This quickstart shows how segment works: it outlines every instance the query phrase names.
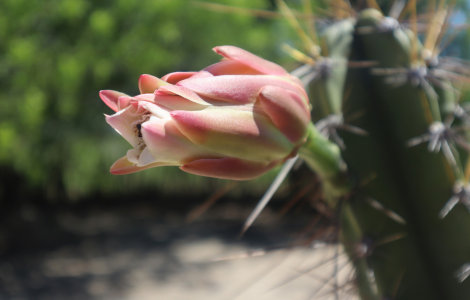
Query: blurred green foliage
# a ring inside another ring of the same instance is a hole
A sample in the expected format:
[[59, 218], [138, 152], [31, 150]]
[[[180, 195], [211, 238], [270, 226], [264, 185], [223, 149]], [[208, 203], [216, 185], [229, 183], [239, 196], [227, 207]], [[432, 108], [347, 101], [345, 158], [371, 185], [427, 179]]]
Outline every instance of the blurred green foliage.
[[[70, 200], [97, 193], [103, 194], [129, 192], [139, 189], [153, 189], [161, 193], [183, 192], [188, 193], [207, 192], [222, 184], [221, 180], [208, 179], [184, 173], [177, 168], [163, 167], [125, 176], [112, 176], [108, 169], [114, 161], [124, 155], [129, 148], [126, 142], [106, 124], [102, 113], [113, 113], [99, 100], [98, 91], [102, 89], [114, 89], [131, 95], [139, 93], [137, 83], [139, 75], [146, 73], [161, 77], [168, 72], [198, 70], [221, 59], [210, 50], [213, 46], [228, 44], [236, 45], [268, 59], [278, 60], [278, 36], [275, 21], [238, 14], [226, 14], [204, 10], [185, 0], [145, 0], [139, 1], [117, 0], [46, 0], [42, 1], [4, 0], [0, 2], [0, 167], [14, 172], [24, 179], [27, 187], [40, 188], [51, 199], [66, 195]], [[265, 0], [220, 0], [211, 2], [263, 9], [273, 9], [272, 3]], [[242, 185], [241, 190], [259, 193], [263, 192], [273, 173], [263, 179]], [[0, 185], [12, 184], [4, 180]]]

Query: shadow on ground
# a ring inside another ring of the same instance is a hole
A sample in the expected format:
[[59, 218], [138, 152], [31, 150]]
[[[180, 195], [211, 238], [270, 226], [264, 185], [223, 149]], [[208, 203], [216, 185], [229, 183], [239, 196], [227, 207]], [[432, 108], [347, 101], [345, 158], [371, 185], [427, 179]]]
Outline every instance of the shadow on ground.
[[[131, 200], [117, 203], [98, 203], [90, 202], [74, 206], [67, 205], [47, 206], [30, 203], [13, 206], [3, 213], [0, 230], [0, 299], [29, 300], [98, 300], [111, 299], [116, 300], [179, 299], [184, 300], [211, 299], [303, 299], [316, 290], [315, 286], [324, 287], [331, 275], [324, 273], [321, 279], [298, 275], [302, 267], [307, 270], [311, 259], [319, 259], [320, 251], [323, 259], [335, 252], [316, 249], [279, 250], [260, 256], [264, 251], [256, 251], [252, 253], [255, 257], [214, 262], [217, 258], [242, 255], [253, 249], [269, 249], [291, 245], [311, 218], [307, 213], [279, 219], [271, 210], [267, 209], [241, 240], [236, 239], [243, 223], [253, 206], [242, 207], [233, 203], [220, 204], [210, 210], [199, 219], [189, 224], [185, 220], [189, 210], [162, 206], [156, 203]], [[292, 261], [281, 267], [288, 260]]]

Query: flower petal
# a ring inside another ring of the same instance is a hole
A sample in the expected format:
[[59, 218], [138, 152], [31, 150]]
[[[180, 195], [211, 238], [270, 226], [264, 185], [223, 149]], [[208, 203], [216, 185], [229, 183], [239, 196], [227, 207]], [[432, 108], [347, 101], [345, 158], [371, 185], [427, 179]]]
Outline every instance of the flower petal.
[[170, 115], [168, 110], [163, 107], [159, 106], [154, 103], [148, 102], [141, 101], [143, 102], [139, 102], [139, 109], [140, 107], [144, 108], [143, 113], [149, 112], [151, 116], [154, 116], [160, 119], [171, 119]]
[[174, 95], [170, 95], [164, 92], [156, 91], [154, 97], [153, 101], [160, 106], [166, 107], [171, 110], [199, 110], [203, 109], [208, 106], [199, 104], [187, 99], [180, 96]]
[[137, 113], [137, 111], [135, 107], [131, 105], [126, 108], [126, 109], [119, 111], [115, 114], [111, 116], [105, 115], [107, 123], [112, 127], [122, 136], [135, 148], [139, 147], [139, 143], [141, 142], [141, 138], [138, 137], [138, 132], [136, 126], [133, 124], [137, 124], [142, 118], [142, 115]]
[[117, 102], [117, 106], [119, 110], [122, 110], [128, 107], [129, 106], [131, 101], [133, 100], [132, 97], [124, 96], [120, 97], [119, 97]]
[[155, 161], [160, 162], [170, 163], [174, 165], [181, 165], [193, 159], [219, 157], [219, 156], [199, 146], [195, 145], [182, 134], [176, 126], [173, 120], [162, 120], [155, 117], [151, 117], [150, 120], [142, 124], [141, 132], [147, 149], [155, 159]]
[[253, 179], [267, 172], [273, 168], [278, 164], [278, 161], [266, 162], [256, 162], [234, 158], [228, 157], [229, 158], [211, 159], [202, 159], [193, 161], [180, 167], [180, 169], [186, 172], [197, 175], [224, 179], [239, 180], [248, 180]]
[[304, 138], [307, 131], [307, 127], [310, 121], [310, 111], [305, 99], [304, 100], [296, 93], [274, 86], [265, 86], [261, 91], [259, 97], [262, 106], [264, 110], [279, 130], [292, 142], [296, 144]]
[[302, 92], [295, 83], [285, 78], [281, 77], [265, 75], [225, 75], [206, 78], [190, 78], [179, 82], [176, 86], [181, 86], [191, 90], [201, 96], [205, 96], [213, 99], [225, 101], [237, 104], [241, 104], [254, 103], [257, 99], [260, 91], [263, 86], [270, 85], [278, 86], [288, 90], [301, 93]]
[[198, 73], [199, 72], [174, 72], [166, 75], [161, 78], [162, 80], [167, 82], [171, 84], [175, 84], [180, 81], [188, 78]]
[[258, 71], [263, 74], [282, 76], [286, 76], [289, 75], [285, 69], [278, 65], [253, 54], [243, 49], [233, 46], [219, 46], [214, 48], [213, 47], [214, 52], [223, 56], [226, 58], [237, 61], [243, 64], [248, 66], [253, 69]]
[[262, 75], [264, 74], [244, 64], [234, 60], [226, 59], [228, 60], [223, 60], [208, 67], [203, 70], [207, 71], [216, 76], [225, 75]]
[[246, 107], [252, 111], [233, 109], [229, 107], [210, 107], [200, 111], [174, 111], [170, 113], [178, 128], [186, 137], [194, 143], [216, 153], [219, 153], [225, 156], [237, 157], [250, 160], [263, 161], [268, 161], [285, 157], [290, 154], [293, 148], [292, 144], [273, 124], [266, 116], [253, 112], [253, 108]]
[[116, 112], [119, 110], [118, 105], [118, 98], [124, 96], [129, 96], [123, 93], [111, 90], [103, 90], [99, 92], [100, 98], [104, 101], [106, 105]]
[[213, 77], [215, 76], [211, 73], [205, 70], [201, 70], [203, 71], [198, 72], [190, 78], [204, 78]]
[[110, 172], [115, 175], [123, 175], [133, 173], [147, 169], [155, 167], [164, 166], [168, 166], [168, 164], [162, 163], [155, 163], [151, 164], [141, 167], [136, 166], [134, 163], [130, 162], [127, 158], [127, 156], [124, 156], [116, 161], [111, 167]]
[[143, 94], [148, 93], [152, 93], [156, 90], [161, 86], [167, 85], [171, 85], [170, 84], [163, 80], [151, 75], [145, 74], [144, 74], [139, 77], [139, 89], [142, 95]]
[[126, 158], [127, 156], [128, 161], [134, 164], [139, 167], [141, 167], [158, 162], [159, 163], [150, 152], [146, 146], [143, 150], [133, 149], [128, 150], [127, 153]]
[[203, 105], [209, 106], [211, 104], [205, 101], [198, 95], [193, 91], [185, 87], [181, 86], [172, 85], [170, 86], [164, 86], [160, 87], [158, 91], [172, 95], [178, 95], [196, 103]]

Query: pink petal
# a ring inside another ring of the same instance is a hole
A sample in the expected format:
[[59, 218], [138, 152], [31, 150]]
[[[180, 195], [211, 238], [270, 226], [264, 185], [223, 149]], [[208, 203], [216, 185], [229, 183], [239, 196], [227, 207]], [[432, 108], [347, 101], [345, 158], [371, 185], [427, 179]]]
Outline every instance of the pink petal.
[[158, 89], [159, 92], [161, 92], [172, 95], [178, 95], [198, 104], [209, 106], [211, 105], [211, 104], [205, 101], [194, 92], [191, 90], [185, 87], [181, 86], [172, 85], [170, 86], [163, 86]]
[[138, 114], [136, 108], [132, 105], [125, 109], [120, 111], [115, 114], [111, 116], [105, 115], [107, 123], [112, 127], [124, 138], [135, 148], [136, 148], [141, 140], [137, 135], [138, 131], [134, 124], [138, 122], [142, 119], [142, 115]]
[[174, 111], [170, 113], [178, 128], [186, 137], [194, 143], [203, 147], [213, 152], [228, 156], [259, 161], [270, 161], [274, 159], [279, 159], [288, 156], [294, 147], [290, 141], [276, 128], [268, 118], [252, 111], [247, 111], [235, 109], [228, 107], [220, 107], [218, 108], [210, 107], [200, 111]]
[[122, 96], [127, 96], [126, 94], [119, 92], [111, 90], [103, 90], [99, 92], [99, 94], [101, 98], [105, 103], [109, 107], [116, 112], [119, 110], [118, 105], [118, 98]]
[[139, 77], [139, 89], [142, 95], [143, 94], [148, 93], [152, 93], [156, 90], [161, 86], [167, 85], [171, 85], [163, 80], [151, 75], [145, 74], [144, 74]]
[[122, 110], [126, 108], [130, 105], [132, 104], [137, 110], [138, 106], [138, 101], [141, 101], [154, 102], [155, 95], [153, 94], [141, 94], [134, 97], [125, 96], [121, 97], [118, 98], [118, 106], [119, 110]]
[[180, 169], [186, 172], [197, 175], [224, 179], [239, 180], [248, 180], [253, 179], [262, 175], [270, 170], [278, 164], [278, 161], [274, 161], [269, 163], [261, 162], [256, 162], [228, 157], [230, 158], [210, 159], [201, 159], [193, 161], [182, 166]]
[[223, 60], [204, 69], [206, 71], [216, 76], [225, 75], [263, 75], [263, 73], [252, 68], [240, 62], [233, 60]]
[[287, 76], [288, 72], [280, 66], [274, 63], [264, 59], [249, 52], [240, 48], [233, 46], [219, 46], [212, 49], [217, 53], [229, 59], [237, 61], [250, 67], [264, 74], [282, 76]]
[[[304, 93], [294, 82], [282, 77], [263, 75], [225, 75], [207, 78], [191, 78], [180, 82], [175, 86], [181, 86], [193, 91], [199, 95], [211, 98], [213, 99], [225, 101], [237, 104], [243, 104], [254, 103], [257, 99], [260, 91], [264, 86], [269, 85], [277, 86], [299, 93]], [[163, 86], [160, 90], [164, 88], [168, 88]]]
[[180, 96], [174, 95], [170, 95], [164, 92], [156, 91], [154, 95], [153, 101], [160, 106], [166, 107], [170, 110], [199, 110], [203, 109], [208, 106], [196, 103]]
[[[139, 101], [138, 104], [139, 104], [139, 108], [138, 113], [140, 110], [142, 115], [146, 115], [147, 116], [142, 118], [148, 119], [148, 117], [152, 116], [156, 117], [160, 119], [164, 119], [168, 120], [172, 118], [171, 117], [169, 113], [169, 110], [164, 107], [158, 105], [154, 103], [150, 102], [143, 101]], [[146, 114], [150, 112], [150, 115]]]
[[151, 93], [147, 93], [138, 95], [132, 98], [135, 100], [142, 101], [154, 102], [154, 98], [155, 96], [153, 92]]
[[130, 101], [132, 100], [132, 97], [124, 96], [120, 97], [118, 99], [117, 105], [119, 110], [122, 110], [126, 108], [130, 105]]
[[211, 73], [207, 71], [203, 70], [196, 73], [196, 74], [191, 77], [192, 78], [204, 78], [213, 77], [215, 76]]
[[158, 162], [153, 156], [146, 146], [145, 148], [141, 150], [137, 149], [132, 149], [128, 150], [126, 156], [129, 161], [135, 164], [137, 165], [135, 166], [141, 167]]
[[128, 161], [127, 156], [124, 156], [116, 161], [111, 167], [110, 172], [115, 175], [123, 175], [133, 173], [154, 167], [165, 166], [168, 164], [160, 163], [155, 163], [140, 167], [138, 167], [134, 164], [133, 163]]
[[166, 75], [161, 78], [162, 80], [167, 82], [171, 84], [175, 84], [180, 81], [188, 78], [198, 73], [199, 72], [174, 72]]
[[174, 165], [181, 165], [188, 161], [198, 158], [210, 158], [217, 157], [217, 155], [210, 152], [199, 146], [195, 145], [182, 134], [175, 125], [173, 120], [163, 120], [153, 117], [150, 120], [142, 124], [142, 128], [141, 130], [143, 138], [148, 149], [157, 162], [161, 162], [170, 163]]
[[298, 94], [275, 86], [266, 86], [261, 91], [259, 97], [261, 103], [264, 110], [278, 129], [286, 135], [290, 141], [296, 144], [304, 138], [307, 131], [307, 127], [310, 121], [310, 112], [306, 100], [302, 99]]

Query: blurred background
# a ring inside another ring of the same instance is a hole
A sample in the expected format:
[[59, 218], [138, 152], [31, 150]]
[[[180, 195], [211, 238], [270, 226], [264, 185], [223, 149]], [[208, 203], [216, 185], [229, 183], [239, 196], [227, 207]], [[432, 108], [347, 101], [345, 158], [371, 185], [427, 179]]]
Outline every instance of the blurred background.
[[[276, 174], [277, 169], [257, 180], [235, 184], [228, 181], [193, 176], [172, 167], [164, 167], [124, 176], [113, 176], [108, 172], [112, 163], [125, 154], [130, 145], [105, 123], [103, 115], [113, 113], [98, 97], [99, 89], [114, 89], [130, 95], [138, 94], [137, 80], [142, 73], [160, 77], [170, 72], [199, 70], [221, 59], [210, 49], [219, 45], [235, 45], [294, 70], [297, 64], [280, 50], [280, 43], [295, 44], [299, 42], [282, 18], [266, 18], [244, 13], [229, 14], [204, 9], [192, 0], [92, 0], [45, 0], [41, 1], [1, 0], [0, 5], [0, 299], [206, 299], [216, 291], [233, 290], [240, 278], [247, 276], [251, 263], [208, 264], [214, 257], [261, 247], [266, 248], [289, 244], [313, 216], [307, 213], [309, 205], [305, 203], [282, 219], [279, 214], [295, 187], [295, 178], [283, 186], [270, 206], [241, 241], [236, 238], [243, 222]], [[214, 3], [271, 11], [276, 9], [273, 0], [213, 0]], [[468, 57], [467, 34], [463, 33], [448, 51], [462, 57]], [[300, 285], [298, 281], [276, 297], [284, 300], [294, 289], [298, 293], [308, 292], [312, 283], [310, 279]], [[209, 199], [219, 198], [226, 195], [202, 217], [194, 209]], [[455, 15], [456, 22], [466, 23], [465, 12]], [[301, 1], [286, 1], [292, 8], [301, 5]], [[265, 299], [278, 299], [270, 293]]]

